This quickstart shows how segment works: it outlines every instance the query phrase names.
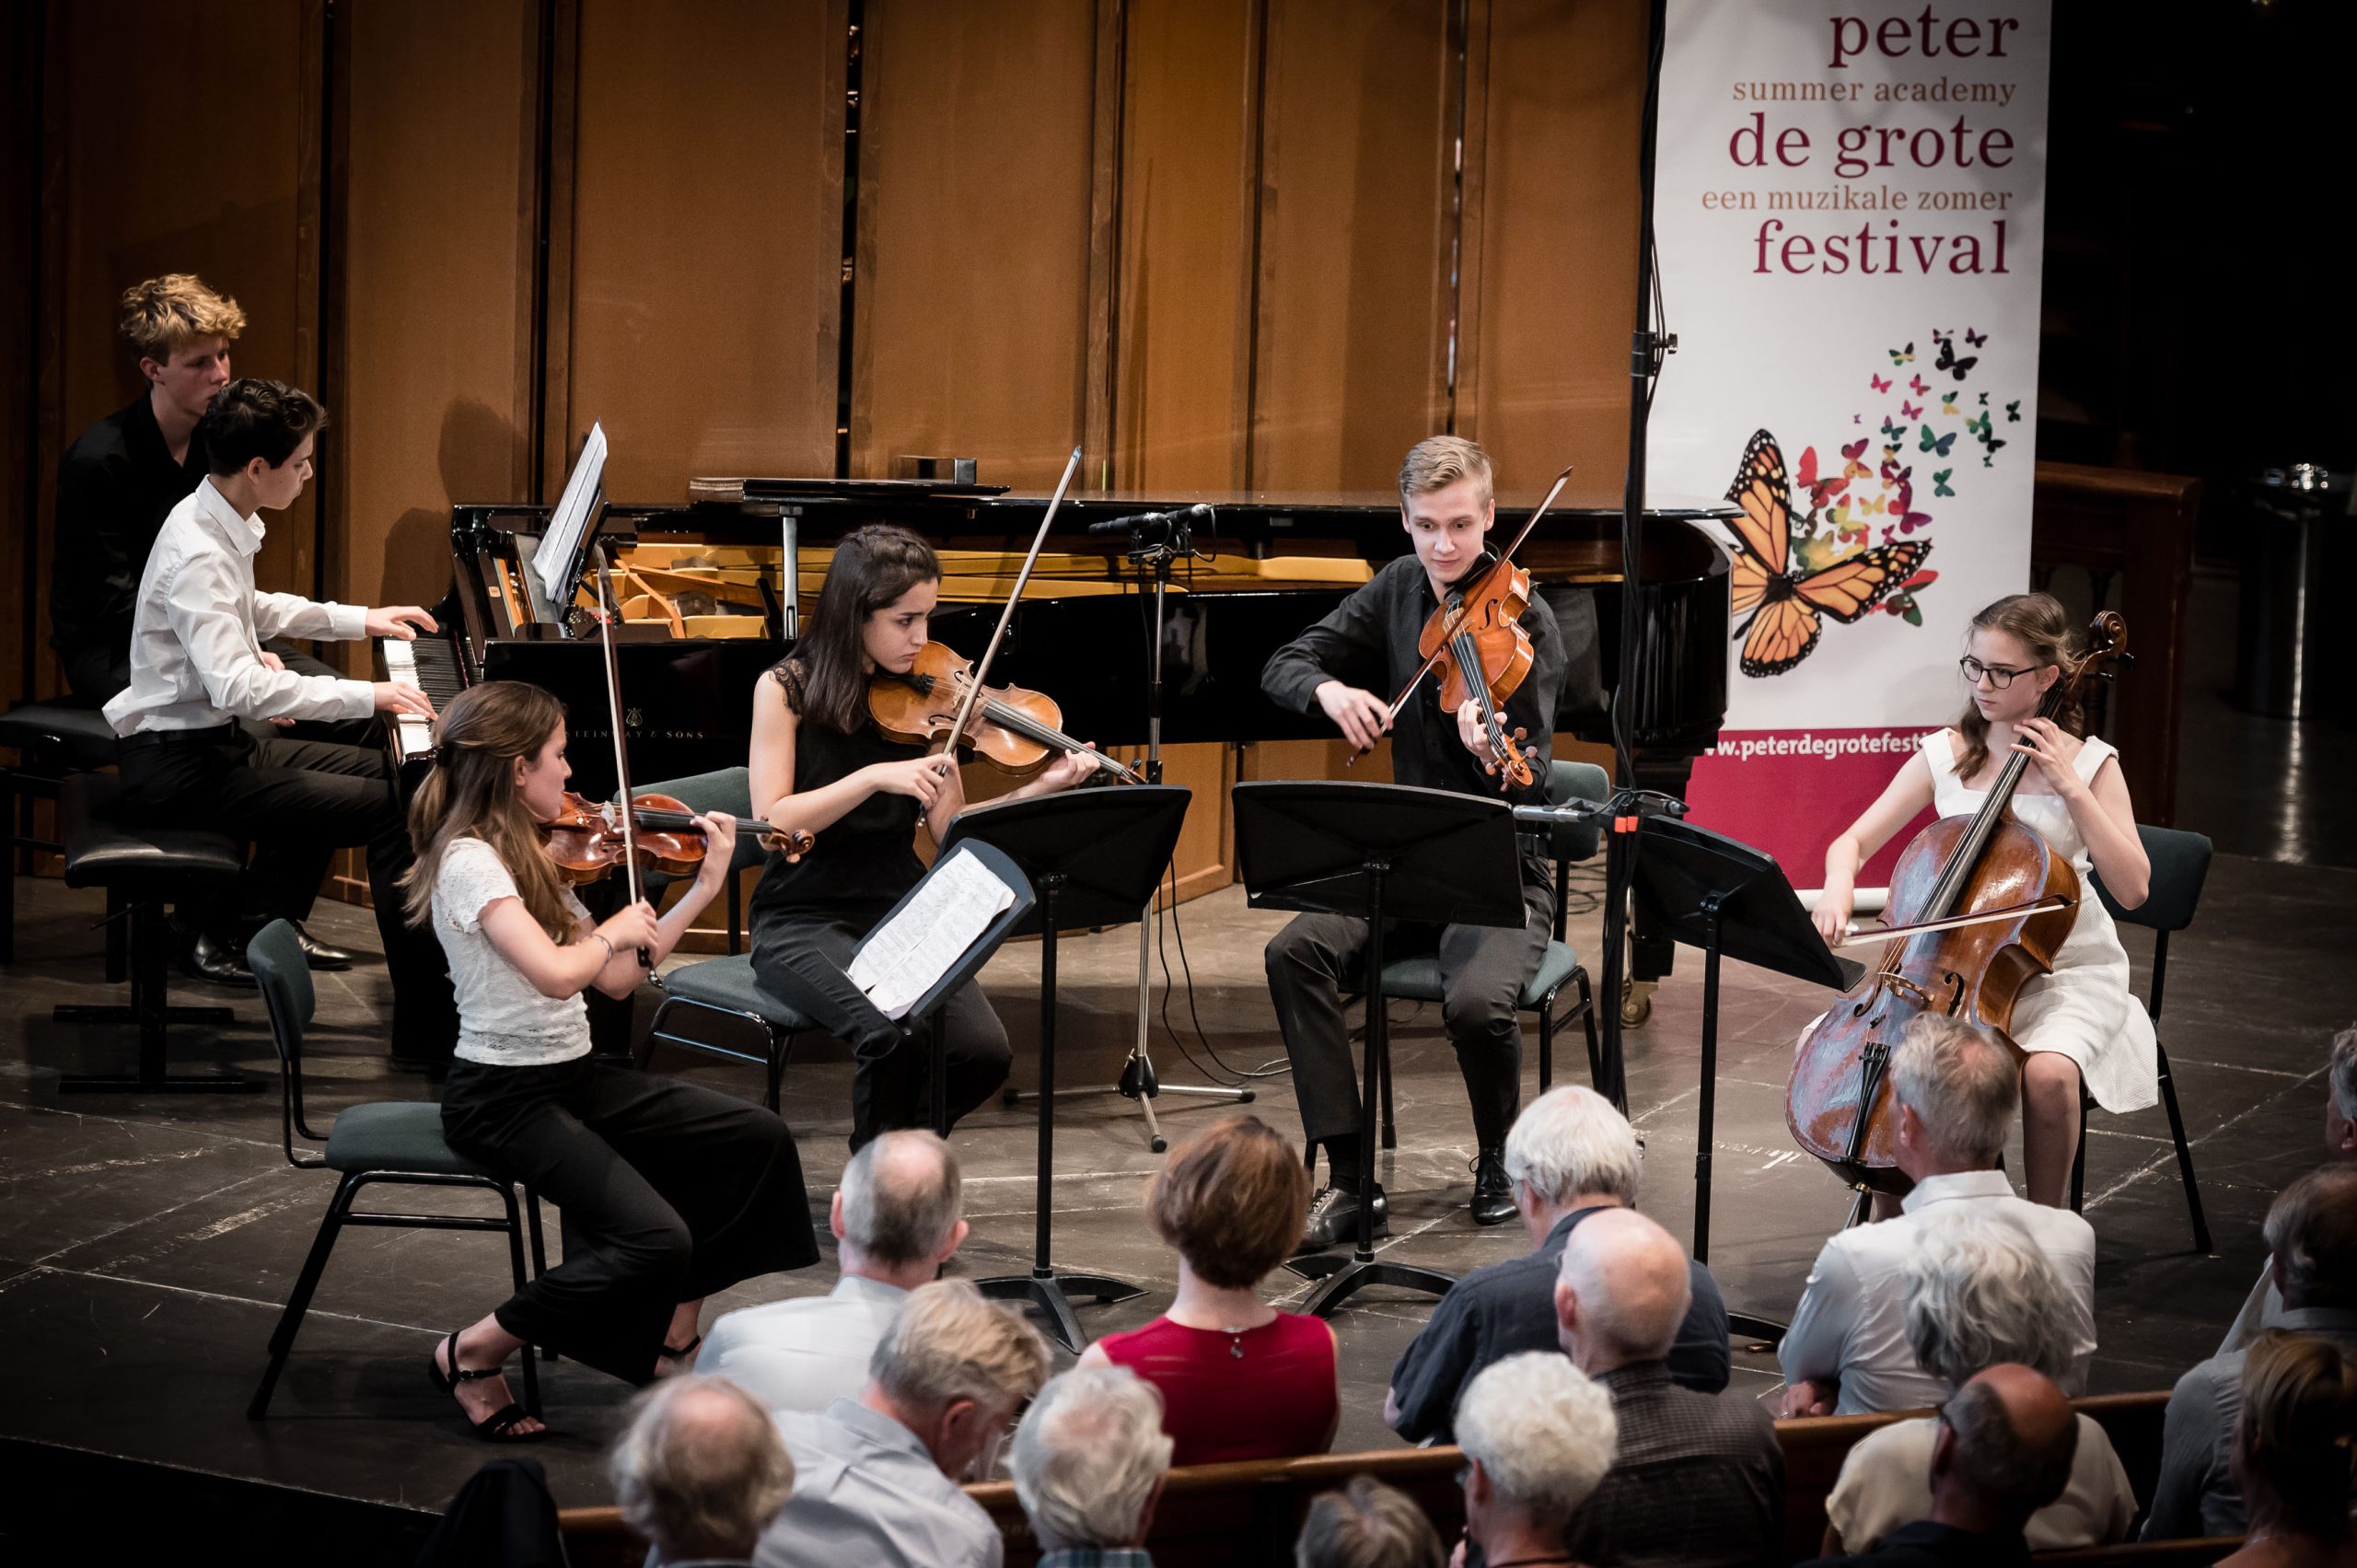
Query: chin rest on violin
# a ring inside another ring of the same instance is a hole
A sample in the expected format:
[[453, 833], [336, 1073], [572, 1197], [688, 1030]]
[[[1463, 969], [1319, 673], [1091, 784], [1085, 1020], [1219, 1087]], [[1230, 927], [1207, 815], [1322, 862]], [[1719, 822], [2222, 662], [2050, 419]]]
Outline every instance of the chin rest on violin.
[[[979, 760], [1018, 780], [1034, 777], [1067, 750], [1087, 756], [1103, 771], [1126, 783], [1144, 782], [1134, 771], [1062, 733], [1060, 708], [1044, 693], [1017, 687], [982, 687], [958, 748], [961, 760]], [[869, 679], [869, 711], [879, 730], [892, 741], [937, 750], [945, 748], [959, 710], [972, 688], [971, 663], [937, 640], [923, 645], [911, 669], [905, 674], [878, 671]]]
[[[560, 816], [540, 824], [549, 855], [567, 882], [577, 887], [599, 880], [618, 868], [626, 848], [618, 807], [567, 791]], [[636, 850], [638, 869], [679, 877], [695, 876], [705, 855], [706, 839], [693, 825], [696, 814], [673, 796], [647, 793], [633, 799], [631, 845]], [[739, 823], [739, 831], [757, 833], [764, 847], [784, 852], [788, 862], [795, 862], [815, 846], [815, 836], [804, 830], [780, 830], [761, 820]]]

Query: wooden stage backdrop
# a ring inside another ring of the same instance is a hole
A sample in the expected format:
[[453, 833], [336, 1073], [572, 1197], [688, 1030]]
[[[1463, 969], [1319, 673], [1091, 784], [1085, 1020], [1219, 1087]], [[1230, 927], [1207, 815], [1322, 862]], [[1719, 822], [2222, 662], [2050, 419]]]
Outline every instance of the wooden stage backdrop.
[[24, 302], [0, 327], [0, 511], [14, 598], [0, 680], [11, 698], [59, 689], [46, 645], [51, 503], [61, 447], [138, 390], [112, 303], [125, 285], [165, 270], [198, 271], [249, 312], [234, 368], [310, 385], [332, 410], [315, 494], [273, 524], [260, 574], [267, 586], [364, 602], [432, 600], [447, 583], [446, 517], [452, 501], [548, 500], [592, 418], [612, 436], [610, 495], [676, 502], [699, 472], [887, 475], [894, 454], [978, 456], [986, 480], [1041, 486], [1083, 440], [1095, 488], [1380, 488], [1414, 438], [1451, 428], [1492, 445], [1510, 485], [1531, 486], [1576, 459], [1590, 500], [1610, 500], [1622, 467], [1643, 7], [1596, 0], [51, 0], [10, 8], [4, 296]]

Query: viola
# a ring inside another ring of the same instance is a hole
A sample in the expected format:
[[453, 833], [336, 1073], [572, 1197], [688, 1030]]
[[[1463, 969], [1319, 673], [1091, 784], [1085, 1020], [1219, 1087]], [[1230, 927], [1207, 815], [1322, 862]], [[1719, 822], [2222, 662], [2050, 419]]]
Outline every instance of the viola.
[[[2008, 1039], [2013, 1012], [2026, 981], [2048, 972], [2074, 923], [2082, 890], [2076, 868], [2012, 813], [2011, 800], [2030, 758], [2012, 754], [1976, 814], [1933, 821], [1908, 844], [1892, 873], [1887, 917], [1895, 930], [1863, 986], [1828, 1011], [1799, 1045], [1787, 1087], [1787, 1122], [1800, 1148], [1823, 1161], [1861, 1193], [1903, 1194], [1910, 1184], [1896, 1167], [1897, 1106], [1887, 1081], [1891, 1055], [1911, 1022], [1925, 1015], [1958, 1016]], [[2090, 627], [2090, 649], [2047, 692], [2038, 715], [2051, 719], [2124, 656], [2127, 631], [2119, 616], [2105, 611]]]
[[[636, 797], [631, 816], [633, 831], [625, 835], [618, 808], [567, 791], [560, 816], [540, 825], [550, 857], [570, 885], [582, 886], [600, 879], [633, 857], [638, 872], [656, 871], [670, 877], [690, 877], [698, 871], [705, 855], [706, 840], [694, 826], [694, 813], [674, 797], [653, 793]], [[783, 852], [791, 863], [814, 848], [815, 837], [806, 830], [777, 830], [765, 821], [740, 822], [738, 830], [757, 833], [765, 847]]]
[[1068, 750], [1087, 757], [1101, 771], [1124, 783], [1144, 782], [1135, 771], [1061, 732], [1062, 711], [1047, 694], [1014, 686], [974, 687], [971, 663], [937, 640], [924, 644], [912, 668], [905, 674], [877, 671], [868, 686], [869, 712], [881, 733], [898, 743], [943, 749], [962, 715], [966, 725], [958, 748], [961, 760], [980, 760], [1017, 779], [1034, 776]]

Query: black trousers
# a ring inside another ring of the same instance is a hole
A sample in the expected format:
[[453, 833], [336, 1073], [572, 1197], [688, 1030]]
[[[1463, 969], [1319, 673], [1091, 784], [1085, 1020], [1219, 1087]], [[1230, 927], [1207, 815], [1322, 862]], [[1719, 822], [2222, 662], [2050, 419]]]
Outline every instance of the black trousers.
[[406, 924], [398, 880], [414, 860], [404, 818], [383, 752], [360, 748], [273, 738], [258, 740], [234, 724], [202, 732], [136, 735], [122, 744], [123, 810], [136, 817], [197, 823], [254, 842], [256, 851], [232, 906], [208, 918], [236, 941], [272, 918], [306, 919], [337, 847], [365, 847], [373, 903], [393, 986], [392, 1047], [397, 1055], [447, 1063], [456, 1043], [457, 1018], [445, 954], [429, 927]]
[[[899, 1024], [884, 1016], [852, 982], [846, 970], [861, 940], [890, 910], [884, 902], [869, 916], [787, 920], [756, 910], [752, 930], [753, 964], [761, 988], [812, 1019], [853, 1050], [854, 1057], [851, 1146], [854, 1152], [883, 1131], [929, 1125], [931, 1037], [925, 1028], [906, 1039]], [[935, 1024], [946, 1031], [946, 1108], [952, 1125], [995, 1094], [1007, 1079], [1012, 1057], [1004, 1026], [976, 981], [952, 991], [938, 1011]]]
[[758, 1274], [807, 1266], [819, 1258], [796, 1146], [784, 1122], [757, 1105], [594, 1054], [547, 1066], [492, 1066], [462, 1060], [453, 1063], [441, 1106], [445, 1134], [453, 1148], [559, 1205], [564, 1223], [563, 1261], [493, 1310], [506, 1331], [637, 1385], [651, 1380], [671, 1315], [680, 1302], [698, 1299]]
[[[1467, 1086], [1479, 1146], [1500, 1146], [1518, 1111], [1521, 1060], [1520, 993], [1537, 970], [1552, 931], [1553, 892], [1544, 868], [1525, 865], [1523, 884], [1526, 922], [1520, 931], [1499, 927], [1391, 925], [1386, 935], [1385, 959], [1437, 952], [1444, 993], [1443, 1018]], [[1264, 955], [1267, 977], [1287, 1049], [1306, 1138], [1312, 1142], [1358, 1133], [1362, 1102], [1340, 991], [1347, 979], [1357, 984], [1369, 928], [1365, 920], [1313, 912], [1298, 916], [1268, 943]]]

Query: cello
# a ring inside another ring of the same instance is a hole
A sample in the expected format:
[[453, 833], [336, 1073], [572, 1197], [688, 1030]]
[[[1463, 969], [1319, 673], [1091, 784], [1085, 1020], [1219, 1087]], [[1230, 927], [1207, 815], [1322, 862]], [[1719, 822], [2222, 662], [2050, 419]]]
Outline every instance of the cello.
[[[2075, 866], [2013, 815], [2012, 798], [2030, 758], [2009, 756], [1977, 813], [1934, 820], [1906, 846], [1891, 874], [1887, 929], [1860, 934], [1887, 944], [1861, 986], [1830, 1008], [1801, 1040], [1788, 1083], [1786, 1121], [1799, 1147], [1826, 1163], [1860, 1194], [1859, 1214], [1872, 1194], [1902, 1195], [1910, 1184], [1896, 1166], [1897, 1105], [1887, 1080], [1893, 1051], [1915, 1018], [1928, 1015], [1959, 1017], [2009, 1040], [2014, 1007], [2026, 981], [2051, 971], [2056, 955], [2072, 932], [2083, 889]], [[2126, 628], [2119, 614], [2106, 611], [2089, 628], [2089, 651], [2072, 664], [2043, 697], [2038, 716], [2051, 719], [2125, 655]]]

